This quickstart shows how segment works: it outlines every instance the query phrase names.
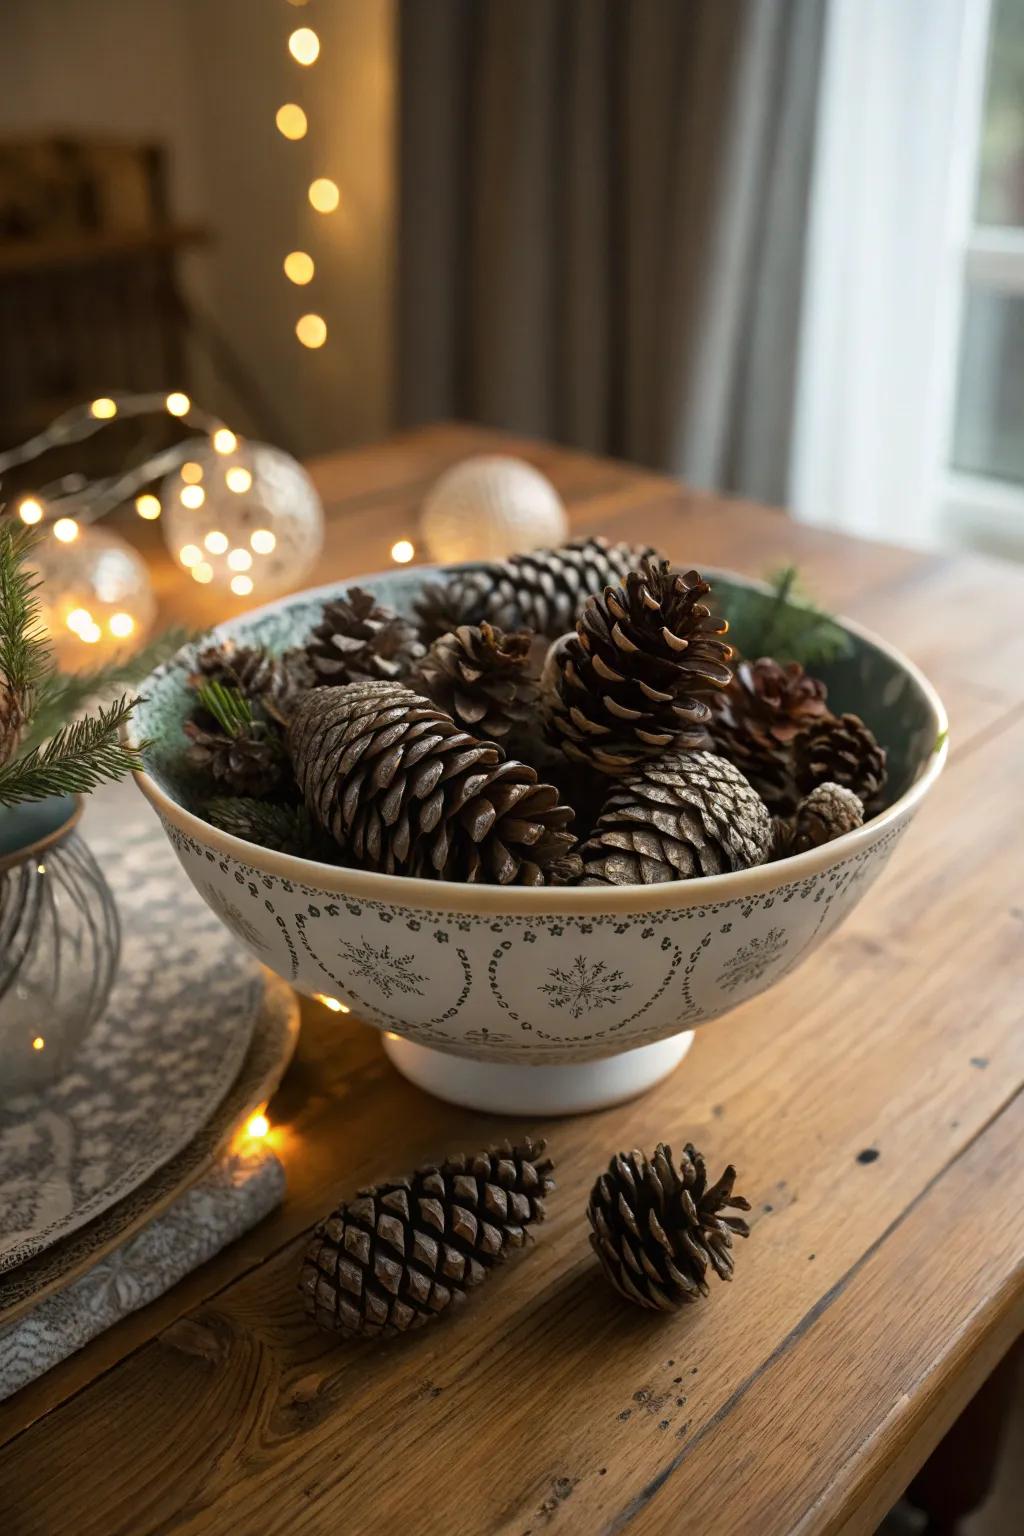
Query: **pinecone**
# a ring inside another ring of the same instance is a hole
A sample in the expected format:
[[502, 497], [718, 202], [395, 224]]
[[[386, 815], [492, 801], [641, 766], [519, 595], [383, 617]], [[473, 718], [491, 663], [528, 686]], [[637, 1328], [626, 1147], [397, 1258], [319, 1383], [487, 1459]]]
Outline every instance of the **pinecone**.
[[795, 781], [804, 796], [824, 783], [833, 783], [852, 790], [870, 815], [870, 807], [878, 801], [887, 779], [886, 754], [870, 730], [858, 716], [849, 713], [838, 717], [830, 717], [801, 735], [796, 741], [795, 762]]
[[790, 814], [797, 800], [793, 784], [793, 744], [798, 734], [828, 716], [826, 684], [808, 675], [797, 661], [784, 666], [767, 656], [754, 661], [739, 661], [730, 686], [711, 700], [712, 719], [708, 725], [714, 748], [738, 767], [774, 813]]
[[668, 1145], [661, 1143], [650, 1161], [639, 1151], [615, 1156], [592, 1190], [587, 1212], [592, 1228], [591, 1243], [612, 1285], [626, 1298], [647, 1309], [669, 1311], [709, 1293], [705, 1277], [709, 1266], [724, 1280], [731, 1279], [734, 1265], [731, 1250], [733, 1235], [748, 1237], [750, 1228], [742, 1218], [719, 1214], [728, 1209], [750, 1210], [750, 1202], [732, 1193], [737, 1171], [730, 1164], [715, 1185], [709, 1187], [704, 1157], [688, 1142], [677, 1171]]
[[317, 683], [338, 686], [360, 679], [394, 680], [403, 677], [424, 653], [414, 625], [377, 601], [371, 593], [355, 586], [324, 606], [322, 618], [305, 648]]
[[553, 639], [572, 628], [585, 600], [622, 581], [628, 572], [657, 554], [650, 546], [610, 545], [604, 538], [592, 537], [578, 539], [558, 548], [530, 552], [455, 573], [446, 585], [426, 584], [416, 605], [423, 638], [432, 640], [438, 634], [462, 624], [476, 624], [485, 619], [506, 630], [529, 629]]
[[529, 670], [533, 637], [526, 630], [507, 634], [484, 621], [480, 626], [465, 625], [436, 639], [410, 679], [410, 686], [424, 694], [460, 726], [483, 738], [502, 738], [531, 718], [538, 688]]
[[568, 756], [610, 775], [628, 772], [636, 763], [672, 748], [700, 748], [707, 745], [706, 725], [711, 712], [701, 696], [729, 686], [731, 647], [720, 637], [727, 632], [727, 621], [712, 616], [704, 600], [711, 588], [694, 570], [685, 575], [672, 570], [667, 561], [649, 561], [627, 575], [624, 586], [607, 588], [603, 596], [588, 599], [577, 623], [577, 634], [559, 641], [554, 653], [555, 685], [546, 700], [551, 734]]
[[589, 841], [580, 849], [584, 864], [583, 885], [651, 884], [723, 873], [766, 862], [773, 848], [773, 822], [762, 800], [739, 771], [725, 759], [706, 751], [665, 755], [638, 768], [615, 783]]
[[390, 873], [499, 884], [543, 885], [571, 878], [574, 837], [567, 829], [573, 813], [527, 764], [505, 759], [500, 747], [459, 730], [453, 721], [424, 698], [396, 684], [366, 682], [343, 689], [317, 689], [302, 698], [289, 725], [289, 744], [295, 775], [311, 814], [364, 867]]
[[0, 767], [6, 765], [14, 756], [19, 746], [26, 721], [25, 699], [22, 691], [12, 688], [4, 679], [0, 677]]
[[861, 801], [853, 791], [839, 784], [827, 782], [816, 787], [802, 800], [797, 808], [786, 852], [796, 854], [825, 844], [863, 824], [864, 810]]
[[420, 1169], [410, 1177], [362, 1191], [319, 1224], [307, 1248], [300, 1279], [307, 1313], [320, 1327], [346, 1336], [393, 1336], [422, 1326], [465, 1298], [510, 1251], [525, 1246], [527, 1226], [545, 1217], [544, 1198], [553, 1187], [551, 1159], [541, 1158], [545, 1143], [527, 1141], [513, 1148], [508, 1142], [470, 1158], [462, 1154]]
[[251, 702], [261, 704], [272, 717], [282, 723], [286, 721], [299, 695], [317, 682], [303, 649], [296, 648], [277, 659], [262, 647], [238, 646], [229, 640], [203, 648], [196, 657], [196, 670], [189, 679], [190, 685], [197, 690], [212, 680], [236, 688]]
[[191, 743], [185, 753], [185, 760], [192, 769], [208, 778], [214, 788], [234, 794], [256, 798], [271, 794], [282, 782], [285, 776], [286, 762], [280, 737], [263, 722], [255, 720], [234, 734], [227, 733], [205, 713], [202, 719], [186, 721], [183, 728]]

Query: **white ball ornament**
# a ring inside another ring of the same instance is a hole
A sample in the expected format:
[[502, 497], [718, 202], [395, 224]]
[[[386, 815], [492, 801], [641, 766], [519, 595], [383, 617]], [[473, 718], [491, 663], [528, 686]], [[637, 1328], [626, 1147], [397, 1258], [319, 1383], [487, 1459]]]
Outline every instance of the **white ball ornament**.
[[134, 651], [152, 626], [156, 611], [156, 602], [145, 561], [124, 539], [102, 526], [82, 524], [64, 517], [46, 532], [32, 551], [31, 563], [42, 581], [38, 591], [39, 615], [60, 666], [69, 672], [98, 666], [114, 656]]
[[297, 585], [314, 565], [323, 544], [323, 508], [315, 488], [302, 466], [281, 449], [261, 443], [238, 442], [231, 452], [219, 452], [214, 443], [195, 438], [188, 446], [188, 458], [164, 480], [160, 498], [165, 509], [162, 522], [165, 541], [176, 562], [196, 580], [241, 598], [270, 597]]
[[434, 558], [443, 562], [495, 559], [541, 547], [556, 546], [566, 541], [569, 523], [562, 500], [548, 479], [528, 463], [510, 456], [486, 455], [468, 458], [442, 474], [427, 495], [420, 514], [420, 528]]

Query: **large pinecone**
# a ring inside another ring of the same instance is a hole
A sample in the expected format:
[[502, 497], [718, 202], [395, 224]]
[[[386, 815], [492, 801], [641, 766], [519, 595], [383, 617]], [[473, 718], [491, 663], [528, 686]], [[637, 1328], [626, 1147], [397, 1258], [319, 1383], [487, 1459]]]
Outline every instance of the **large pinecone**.
[[359, 679], [395, 680], [404, 677], [424, 652], [414, 625], [377, 601], [371, 593], [355, 586], [325, 605], [321, 621], [314, 630], [305, 650], [319, 684], [344, 685]]
[[307, 1249], [299, 1281], [307, 1312], [320, 1327], [347, 1336], [391, 1336], [420, 1327], [465, 1298], [468, 1291], [484, 1280], [492, 1266], [526, 1243], [528, 1225], [545, 1219], [544, 1198], [553, 1187], [551, 1159], [542, 1159], [544, 1144], [527, 1141], [514, 1147], [506, 1143], [474, 1157], [454, 1156], [416, 1171], [411, 1177], [362, 1191], [355, 1199], [339, 1206], [315, 1231]]
[[729, 1164], [716, 1184], [709, 1187], [704, 1157], [687, 1142], [677, 1170], [669, 1146], [660, 1143], [650, 1161], [639, 1150], [614, 1157], [593, 1188], [588, 1206], [592, 1245], [611, 1283], [624, 1297], [647, 1309], [669, 1311], [708, 1294], [706, 1276], [709, 1266], [724, 1280], [731, 1279], [734, 1265], [731, 1250], [733, 1235], [749, 1236], [748, 1224], [741, 1218], [720, 1214], [727, 1209], [750, 1210], [750, 1202], [732, 1193], [737, 1171]]
[[580, 862], [569, 854], [576, 841], [568, 828], [574, 814], [527, 764], [505, 759], [500, 747], [463, 732], [430, 701], [396, 684], [366, 682], [343, 689], [317, 689], [303, 697], [289, 724], [289, 744], [295, 775], [311, 814], [363, 867], [392, 873], [485, 883], [536, 885], [561, 883], [577, 874]]
[[713, 875], [764, 863], [774, 847], [772, 820], [762, 800], [739, 771], [725, 759], [706, 751], [663, 755], [616, 781], [590, 839], [583, 845], [584, 885], [648, 884]]
[[858, 716], [847, 713], [837, 718], [831, 716], [797, 738], [795, 753], [795, 779], [800, 792], [806, 795], [823, 783], [834, 783], [853, 790], [869, 813], [879, 800], [887, 779], [886, 754], [870, 730]]
[[725, 620], [713, 616], [704, 600], [711, 589], [695, 570], [683, 575], [666, 562], [648, 561], [627, 575], [625, 583], [587, 601], [577, 623], [577, 635], [561, 639], [554, 651], [554, 684], [546, 700], [551, 734], [568, 756], [607, 774], [620, 774], [670, 748], [699, 748], [707, 745], [706, 725], [711, 713], [703, 697], [729, 685], [732, 649], [722, 638], [728, 627]]
[[484, 621], [478, 626], [466, 624], [434, 641], [410, 680], [410, 686], [423, 693], [461, 727], [487, 739], [504, 737], [531, 717], [536, 700], [537, 685], [529, 670], [533, 637], [524, 630], [508, 634]]
[[227, 733], [205, 713], [201, 719], [186, 721], [183, 728], [190, 742], [184, 756], [190, 768], [207, 777], [212, 788], [239, 795], [257, 798], [271, 794], [282, 782], [285, 776], [286, 760], [281, 740], [273, 729], [261, 721], [254, 721], [233, 734]]
[[826, 684], [808, 675], [797, 661], [784, 666], [766, 656], [755, 661], [738, 661], [730, 687], [712, 697], [709, 729], [714, 748], [736, 765], [773, 811], [784, 815], [793, 810], [796, 798], [793, 781], [793, 744], [798, 734], [828, 716]]
[[622, 581], [629, 571], [657, 553], [649, 546], [612, 545], [599, 536], [578, 539], [556, 549], [537, 550], [455, 573], [445, 584], [426, 583], [416, 606], [423, 638], [429, 640], [462, 624], [478, 624], [485, 619], [506, 630], [527, 628], [554, 640], [573, 626], [585, 600]]

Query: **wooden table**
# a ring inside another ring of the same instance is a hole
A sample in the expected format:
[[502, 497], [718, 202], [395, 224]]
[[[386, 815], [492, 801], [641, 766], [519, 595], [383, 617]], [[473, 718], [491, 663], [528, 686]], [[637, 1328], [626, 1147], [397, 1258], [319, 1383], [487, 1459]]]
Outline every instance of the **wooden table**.
[[[976, 557], [915, 554], [803, 527], [766, 508], [693, 493], [622, 465], [466, 428], [442, 426], [312, 466], [333, 517], [319, 580], [383, 566], [395, 538], [415, 534], [415, 507], [436, 472], [468, 451], [504, 446], [535, 461], [563, 491], [576, 529], [650, 540], [687, 563], [724, 565], [754, 574], [795, 559], [820, 601], [875, 627], [919, 661], [943, 694], [953, 722], [950, 765], [885, 873], [838, 935], [789, 979], [702, 1032], [680, 1072], [638, 1102], [589, 1117], [518, 1127], [427, 1099], [389, 1069], [374, 1030], [309, 1004], [297, 1059], [270, 1112], [290, 1186], [284, 1208], [220, 1257], [0, 1408], [0, 1527], [6, 1535], [200, 1533], [204, 1536], [334, 1536], [373, 1531], [451, 1536], [685, 1532], [689, 1535], [870, 1532], [1022, 1329], [1024, 906], [1021, 800], [1024, 780], [1024, 572]], [[511, 1130], [544, 1131], [557, 1160], [559, 1191], [529, 1253], [497, 1274], [459, 1317], [386, 1347], [336, 1345], [306, 1324], [294, 1282], [308, 1227], [343, 1193], [453, 1148], [481, 1146]], [[618, 1303], [594, 1267], [582, 1218], [587, 1190], [610, 1152], [691, 1137], [714, 1161], [735, 1160], [755, 1212], [734, 1283], [678, 1317], [649, 1317]], [[162, 590], [190, 620], [221, 617], [210, 596], [163, 571]]]

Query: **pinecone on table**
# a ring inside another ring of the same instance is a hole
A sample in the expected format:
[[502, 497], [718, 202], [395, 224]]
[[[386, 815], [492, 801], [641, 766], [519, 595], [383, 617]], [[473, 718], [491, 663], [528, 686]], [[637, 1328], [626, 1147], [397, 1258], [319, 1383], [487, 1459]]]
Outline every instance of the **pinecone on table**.
[[796, 802], [793, 780], [793, 743], [799, 734], [829, 716], [826, 684], [808, 675], [797, 661], [784, 666], [766, 656], [753, 661], [741, 660], [735, 666], [732, 682], [726, 689], [712, 697], [709, 730], [714, 748], [738, 767], [774, 813], [791, 814]]
[[201, 719], [184, 722], [184, 731], [190, 743], [185, 752], [185, 759], [190, 768], [205, 776], [215, 788], [227, 793], [256, 798], [271, 794], [284, 781], [286, 761], [281, 741], [275, 731], [262, 721], [255, 720], [231, 734], [205, 714]]
[[601, 537], [586, 537], [554, 549], [537, 550], [455, 573], [446, 584], [426, 584], [416, 605], [423, 638], [430, 640], [446, 630], [487, 620], [505, 630], [528, 629], [552, 639], [571, 629], [586, 599], [623, 580], [629, 571], [657, 553], [649, 546], [633, 546], [623, 543], [611, 544]]
[[772, 853], [774, 837], [772, 820], [763, 802], [738, 769], [724, 758], [706, 751], [669, 754], [642, 764], [614, 784], [592, 835], [580, 850], [584, 865], [583, 885], [651, 884], [729, 872], [765, 862]]
[[721, 1214], [729, 1209], [750, 1210], [749, 1201], [732, 1193], [737, 1171], [729, 1164], [716, 1184], [709, 1186], [704, 1157], [688, 1142], [677, 1169], [670, 1148], [662, 1142], [650, 1160], [639, 1150], [613, 1157], [607, 1170], [594, 1184], [587, 1210], [592, 1229], [591, 1243], [611, 1284], [627, 1299], [647, 1309], [669, 1311], [708, 1295], [706, 1277], [709, 1266], [724, 1280], [732, 1279], [733, 1267], [732, 1237], [749, 1235], [748, 1225], [742, 1218]]
[[529, 670], [533, 637], [526, 631], [507, 633], [484, 621], [479, 625], [465, 625], [436, 639], [410, 679], [410, 686], [426, 695], [438, 707], [451, 716], [457, 725], [485, 739], [501, 739], [530, 719], [536, 699], [537, 685]]
[[800, 792], [806, 795], [819, 786], [829, 782], [852, 790], [869, 814], [879, 800], [887, 779], [886, 754], [870, 730], [858, 716], [848, 713], [838, 717], [831, 716], [799, 736], [795, 746], [795, 781]]
[[664, 561], [647, 560], [639, 570], [630, 571], [621, 587], [608, 587], [602, 596], [588, 599], [579, 618], [576, 635], [562, 638], [554, 649], [554, 677], [546, 699], [550, 735], [568, 756], [609, 775], [626, 773], [638, 762], [672, 749], [701, 748], [708, 744], [706, 726], [711, 714], [704, 697], [730, 685], [732, 648], [721, 638], [729, 627], [724, 619], [713, 617], [705, 601], [711, 587], [695, 570], [683, 575]]
[[785, 852], [795, 854], [823, 845], [864, 824], [864, 810], [861, 801], [853, 791], [843, 785], [827, 782], [814, 788], [798, 805]]
[[460, 1155], [420, 1169], [410, 1177], [361, 1191], [354, 1200], [342, 1204], [316, 1228], [307, 1248], [299, 1282], [307, 1313], [321, 1327], [349, 1338], [392, 1336], [420, 1327], [466, 1299], [468, 1292], [482, 1282], [492, 1267], [527, 1242], [527, 1227], [545, 1218], [545, 1197], [554, 1187], [551, 1159], [543, 1158], [544, 1142], [502, 1145], [472, 1157]]
[[306, 647], [306, 654], [318, 684], [341, 686], [360, 679], [395, 680], [405, 676], [424, 652], [414, 625], [384, 605], [366, 590], [353, 586], [337, 598], [325, 604], [322, 617]]
[[576, 840], [568, 829], [574, 812], [560, 803], [555, 787], [539, 783], [535, 769], [505, 758], [500, 747], [459, 730], [453, 720], [422, 697], [397, 684], [366, 682], [339, 689], [319, 689], [303, 696], [290, 722], [288, 740], [295, 776], [312, 816], [362, 867], [391, 873], [485, 883], [539, 885], [565, 882], [580, 866], [570, 855]]

